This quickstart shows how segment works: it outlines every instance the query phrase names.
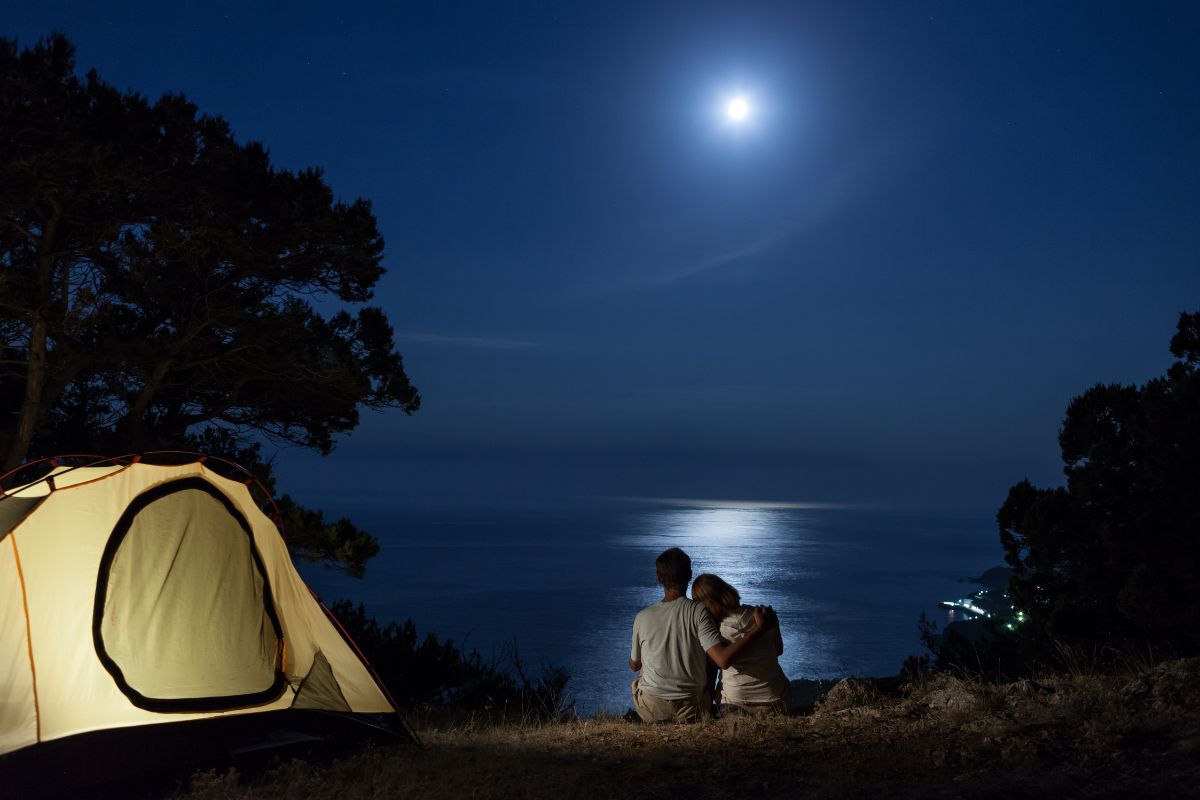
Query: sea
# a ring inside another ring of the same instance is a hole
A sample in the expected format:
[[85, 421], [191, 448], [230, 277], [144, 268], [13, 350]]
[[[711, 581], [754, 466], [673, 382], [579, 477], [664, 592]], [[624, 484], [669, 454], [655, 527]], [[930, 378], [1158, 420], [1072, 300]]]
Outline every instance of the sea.
[[580, 715], [621, 714], [629, 707], [631, 625], [636, 611], [662, 598], [655, 580], [654, 558], [667, 547], [681, 547], [691, 556], [694, 574], [715, 573], [738, 589], [745, 603], [771, 605], [778, 611], [785, 648], [780, 663], [790, 679], [897, 675], [906, 656], [923, 653], [917, 626], [922, 613], [942, 626], [947, 616], [936, 603], [973, 593], [969, 579], [1003, 562], [993, 513], [917, 511], [860, 506], [658, 498], [608, 498], [522, 507], [413, 506], [385, 509], [329, 509], [334, 516], [345, 515], [377, 537], [381, 547], [361, 580], [314, 565], [300, 564], [301, 575], [328, 604], [343, 598], [361, 604], [380, 622], [412, 620], [422, 637], [429, 632], [482, 655], [486, 661], [510, 666], [514, 653], [533, 675], [549, 665], [566, 667], [572, 676], [568, 687]]

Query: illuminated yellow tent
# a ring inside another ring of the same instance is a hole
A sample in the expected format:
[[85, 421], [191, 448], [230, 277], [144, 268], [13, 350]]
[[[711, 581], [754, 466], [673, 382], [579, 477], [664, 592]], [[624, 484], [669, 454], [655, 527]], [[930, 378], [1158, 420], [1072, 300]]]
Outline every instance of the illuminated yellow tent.
[[0, 754], [93, 731], [299, 709], [358, 714], [387, 714], [396, 711], [365, 662], [332, 622], [296, 572], [278, 529], [251, 497], [251, 481], [224, 477], [198, 456], [191, 464], [159, 465], [131, 459], [92, 466], [56, 466], [42, 479], [6, 490], [0, 498]]

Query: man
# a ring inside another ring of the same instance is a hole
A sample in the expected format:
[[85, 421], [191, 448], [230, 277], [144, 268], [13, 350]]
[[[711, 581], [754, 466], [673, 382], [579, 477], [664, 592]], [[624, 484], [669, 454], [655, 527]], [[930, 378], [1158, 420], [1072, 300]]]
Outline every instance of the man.
[[639, 612], [634, 619], [630, 668], [641, 673], [632, 684], [634, 707], [644, 722], [693, 722], [709, 717], [711, 709], [711, 688], [707, 679], [706, 660], [710, 659], [721, 669], [727, 668], [741, 650], [761, 635], [765, 627], [762, 611], [756, 608], [754, 627], [744, 636], [729, 644], [723, 643], [716, 624], [702, 604], [685, 597], [685, 592], [692, 576], [690, 557], [679, 548], [670, 548], [656, 559], [656, 578], [665, 593], [661, 601]]

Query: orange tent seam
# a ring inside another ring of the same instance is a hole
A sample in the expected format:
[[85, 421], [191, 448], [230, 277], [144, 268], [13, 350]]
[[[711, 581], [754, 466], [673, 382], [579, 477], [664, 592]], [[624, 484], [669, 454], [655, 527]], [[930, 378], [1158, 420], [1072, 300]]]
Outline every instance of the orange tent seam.
[[31, 627], [26, 588], [19, 552], [16, 542], [16, 536], [15, 532], [9, 535], [12, 546], [22, 595], [22, 599], [26, 624], [26, 637], [32, 684], [35, 715], [35, 726], [37, 743], [41, 743], [40, 716], [40, 708], [38, 695], [36, 670], [32, 646], [32, 640]]

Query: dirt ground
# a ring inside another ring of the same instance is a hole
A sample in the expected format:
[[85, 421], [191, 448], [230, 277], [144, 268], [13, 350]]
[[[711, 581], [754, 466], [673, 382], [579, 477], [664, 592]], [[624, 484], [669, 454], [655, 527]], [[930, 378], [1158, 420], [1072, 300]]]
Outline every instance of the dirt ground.
[[469, 723], [447, 730], [422, 730], [425, 746], [383, 749], [321, 765], [292, 761], [251, 779], [233, 774], [206, 773], [196, 776], [179, 800], [318, 797], [341, 798], [546, 798], [580, 800], [588, 798], [847, 797], [1196, 797], [1200, 780], [1200, 659], [1166, 662], [1137, 675], [1120, 677], [1076, 676], [995, 686], [942, 676], [886, 694], [870, 683], [841, 681], [812, 714], [773, 719], [731, 718], [687, 726], [649, 726], [613, 719], [498, 726]]

